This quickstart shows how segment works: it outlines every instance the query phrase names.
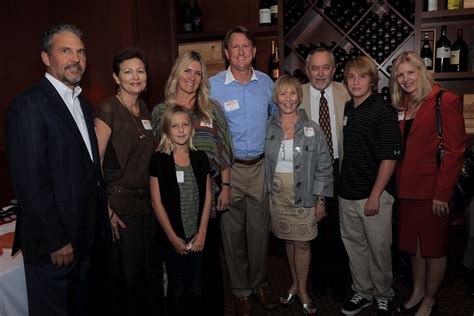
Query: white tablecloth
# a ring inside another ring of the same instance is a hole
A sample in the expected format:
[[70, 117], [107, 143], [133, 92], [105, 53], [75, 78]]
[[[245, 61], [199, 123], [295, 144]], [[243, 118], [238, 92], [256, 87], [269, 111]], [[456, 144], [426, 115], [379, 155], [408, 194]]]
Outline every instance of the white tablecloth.
[[[26, 287], [25, 274], [23, 264], [23, 259], [21, 254], [17, 254], [13, 257], [11, 257], [11, 249], [3, 249], [3, 254], [0, 258], [0, 316], [27, 316], [28, 314], [27, 296]], [[15, 227], [15, 221], [11, 222], [11, 223], [0, 225], [0, 235], [14, 231]]]

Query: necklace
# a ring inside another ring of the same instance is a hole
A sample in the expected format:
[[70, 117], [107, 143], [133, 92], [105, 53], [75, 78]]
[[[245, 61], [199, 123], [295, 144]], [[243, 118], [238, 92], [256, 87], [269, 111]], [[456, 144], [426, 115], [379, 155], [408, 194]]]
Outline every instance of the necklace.
[[138, 135], [139, 135], [139, 139], [141, 140], [146, 138], [145, 132], [141, 130], [140, 125], [136, 122], [136, 118], [140, 115], [140, 110], [138, 104], [138, 99], [135, 104], [138, 110], [138, 112], [136, 116], [133, 114], [131, 112], [128, 108], [119, 94], [116, 95], [117, 98], [120, 102], [127, 110], [127, 111], [131, 117], [137, 129]]

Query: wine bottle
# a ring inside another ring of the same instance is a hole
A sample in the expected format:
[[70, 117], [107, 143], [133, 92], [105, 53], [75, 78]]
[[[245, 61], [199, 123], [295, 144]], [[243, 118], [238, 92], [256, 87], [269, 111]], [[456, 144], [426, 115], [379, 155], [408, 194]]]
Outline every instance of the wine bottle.
[[[270, 56], [268, 60], [268, 71], [267, 73], [269, 77], [272, 77], [272, 64], [275, 53], [275, 41], [271, 41], [271, 52]], [[296, 50], [301, 54], [303, 51], [303, 49], [299, 47]], [[304, 46], [301, 44], [297, 45], [302, 47]]]
[[429, 42], [429, 34], [426, 32], [424, 35], [424, 39], [423, 46], [420, 53], [420, 56], [423, 60], [425, 65], [428, 70], [432, 70], [433, 68], [433, 52]]
[[447, 0], [447, 10], [456, 10], [461, 9], [461, 0]]
[[272, 80], [276, 81], [279, 77], [279, 58], [278, 47], [275, 47], [275, 43], [276, 42], [272, 41], [272, 49], [273, 53], [270, 57], [269, 64], [269, 74]]
[[194, 0], [194, 6], [192, 12], [192, 24], [193, 32], [202, 32], [203, 30], [203, 14], [201, 8], [200, 9], [198, 0]]
[[425, 0], [425, 2], [424, 7], [425, 11], [437, 11], [438, 9], [438, 0]]
[[273, 0], [273, 2], [270, 8], [271, 14], [271, 24], [273, 25], [277, 25], [278, 23], [278, 0]]
[[436, 41], [436, 47], [435, 72], [449, 72], [450, 68], [450, 59], [451, 43], [446, 35], [446, 25], [442, 25], [442, 32], [440, 38]]
[[192, 18], [192, 9], [190, 5], [190, 0], [187, 0], [183, 11], [183, 32], [192, 32], [193, 25]]
[[259, 25], [262, 26], [269, 26], [271, 23], [271, 11], [269, 3], [267, 0], [260, 0], [259, 3]]
[[463, 30], [458, 28], [457, 33], [457, 39], [453, 44], [451, 48], [450, 63], [450, 70], [454, 72], [459, 72], [467, 70], [468, 56], [468, 47], [467, 43], [463, 39]]

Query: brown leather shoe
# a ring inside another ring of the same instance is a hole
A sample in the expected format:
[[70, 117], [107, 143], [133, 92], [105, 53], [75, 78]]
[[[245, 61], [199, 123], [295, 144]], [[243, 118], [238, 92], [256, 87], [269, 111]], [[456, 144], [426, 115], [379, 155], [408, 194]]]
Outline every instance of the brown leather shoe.
[[265, 286], [260, 286], [256, 291], [257, 296], [260, 303], [264, 308], [268, 310], [272, 310], [276, 308], [277, 304], [275, 300], [270, 294]]
[[239, 297], [241, 298], [237, 298], [235, 304], [236, 308], [237, 316], [251, 316], [252, 314], [252, 306], [249, 297]]

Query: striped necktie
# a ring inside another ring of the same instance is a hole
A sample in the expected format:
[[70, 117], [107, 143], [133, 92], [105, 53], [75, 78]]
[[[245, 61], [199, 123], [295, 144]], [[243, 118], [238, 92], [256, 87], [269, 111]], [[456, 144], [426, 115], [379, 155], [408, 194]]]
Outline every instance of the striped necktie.
[[319, 124], [325, 136], [331, 158], [332, 161], [333, 159], [333, 146], [331, 130], [329, 111], [328, 103], [327, 100], [324, 95], [324, 90], [321, 90], [320, 104], [319, 113]]

